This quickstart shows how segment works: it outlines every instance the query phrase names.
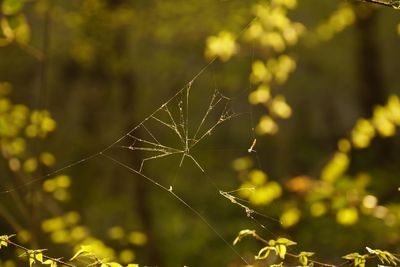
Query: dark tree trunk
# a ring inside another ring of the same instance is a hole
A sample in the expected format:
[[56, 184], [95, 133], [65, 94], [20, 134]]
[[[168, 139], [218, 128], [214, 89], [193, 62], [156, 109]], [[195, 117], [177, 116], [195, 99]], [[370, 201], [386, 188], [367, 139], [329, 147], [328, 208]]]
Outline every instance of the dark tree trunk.
[[386, 93], [382, 71], [381, 57], [380, 52], [380, 46], [377, 34], [377, 12], [372, 10], [370, 15], [359, 15], [356, 23], [358, 39], [357, 42], [356, 58], [358, 63], [358, 78], [359, 82], [358, 89], [358, 93], [359, 99], [362, 109], [363, 116], [368, 117], [372, 115], [373, 108], [375, 105], [382, 104], [386, 101]]
[[[356, 25], [358, 38], [357, 42], [356, 59], [358, 63], [358, 95], [361, 107], [362, 116], [366, 118], [371, 118], [375, 106], [380, 105], [384, 105], [387, 100], [387, 92], [385, 85], [382, 62], [381, 52], [382, 47], [379, 40], [378, 33], [378, 10], [366, 10], [364, 5], [362, 10], [358, 10], [358, 16]], [[371, 145], [370, 149], [372, 149], [369, 159], [361, 164], [364, 166], [381, 166], [393, 160], [396, 155], [391, 139], [376, 137]]]

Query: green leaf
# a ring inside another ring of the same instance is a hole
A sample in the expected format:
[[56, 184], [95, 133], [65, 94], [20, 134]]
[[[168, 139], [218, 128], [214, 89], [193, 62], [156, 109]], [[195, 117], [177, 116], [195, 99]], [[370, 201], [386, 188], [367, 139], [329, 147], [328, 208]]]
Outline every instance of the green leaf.
[[308, 260], [309, 259], [305, 256], [300, 256], [299, 259], [299, 261], [302, 266], [307, 266]]
[[33, 257], [29, 257], [29, 263], [30, 267], [32, 267], [35, 262], [34, 258]]
[[367, 250], [369, 254], [376, 255], [381, 262], [381, 263], [385, 263], [386, 262], [393, 265], [397, 266], [397, 262], [400, 262], [400, 260], [394, 256], [394, 255], [387, 251], [383, 251], [378, 249], [372, 249], [368, 247], [366, 247]]
[[7, 239], [2, 239], [2, 237], [0, 237], [0, 250], [2, 246], [7, 247], [8, 245]]
[[47, 259], [46, 261], [42, 262], [42, 263], [46, 265], [50, 265], [50, 267], [57, 267], [57, 262], [53, 261], [55, 260]]
[[359, 257], [362, 256], [358, 253], [350, 253], [352, 254], [348, 254], [342, 257], [344, 259], [350, 260], [354, 260]]
[[353, 253], [346, 255], [342, 257], [342, 258], [349, 260], [351, 260], [354, 264], [355, 267], [365, 267], [366, 259], [369, 256], [367, 255], [361, 255], [358, 253]]
[[255, 230], [244, 229], [246, 230], [241, 230], [238, 235], [233, 242], [233, 245], [236, 245], [239, 241], [246, 236], [250, 235], [254, 236], [255, 234]]
[[276, 243], [281, 244], [287, 246], [296, 245], [297, 243], [286, 238], [278, 238], [276, 241]]
[[6, 40], [9, 42], [16, 41], [19, 43], [23, 44], [27, 44], [30, 40], [30, 28], [28, 24], [24, 15], [19, 15], [17, 16], [7, 17], [3, 17], [0, 22], [1, 28]]
[[22, 9], [24, 4], [22, 0], [3, 0], [3, 2], [1, 8], [4, 15], [13, 15], [17, 13]]
[[310, 257], [315, 254], [312, 252], [302, 252], [298, 255], [299, 259], [299, 263], [300, 262], [302, 266], [307, 266], [308, 264], [308, 257]]
[[14, 236], [16, 235], [3, 235], [1, 236], [0, 237], [0, 250], [2, 246], [7, 247], [8, 245], [9, 239]]
[[276, 250], [276, 252], [282, 260], [283, 258], [284, 260], [287, 250], [287, 249], [286, 245], [281, 244], [277, 244], [279, 245], [275, 246]]
[[2, 240], [1, 242], [0, 240], [0, 250], [2, 246], [7, 247], [8, 245], [8, 243], [7, 242]]
[[43, 254], [40, 252], [36, 253], [35, 252], [34, 256], [36, 260], [42, 263], [43, 261]]
[[260, 260], [265, 259], [267, 258], [271, 250], [275, 250], [275, 248], [273, 247], [268, 246], [263, 248], [258, 252], [258, 255], [256, 256], [255, 257], [256, 260]]
[[91, 246], [87, 245], [82, 245], [84, 246], [81, 246], [80, 250], [77, 251], [70, 260], [71, 261], [75, 259], [83, 254], [92, 253], [92, 250]]
[[38, 250], [27, 250], [26, 253], [27, 254], [29, 258], [29, 263], [31, 267], [36, 261], [37, 261], [41, 263], [43, 262], [43, 253], [41, 253], [47, 249], [40, 249]]
[[139, 267], [139, 264], [129, 264], [125, 267]]

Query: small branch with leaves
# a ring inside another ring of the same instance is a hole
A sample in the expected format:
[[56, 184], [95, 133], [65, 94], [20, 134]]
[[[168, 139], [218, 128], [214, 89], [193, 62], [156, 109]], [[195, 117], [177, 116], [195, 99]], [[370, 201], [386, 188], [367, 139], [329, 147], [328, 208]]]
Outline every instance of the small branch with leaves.
[[[64, 266], [71, 267], [78, 267], [74, 265], [64, 261], [60, 258], [53, 258], [48, 256], [43, 253], [47, 249], [32, 250], [14, 242], [9, 239], [16, 235], [2, 235], [0, 238], [0, 249], [3, 247], [13, 246], [24, 251], [24, 253], [20, 256], [26, 256], [29, 260], [29, 267], [35, 266], [36, 263], [39, 263], [43, 265], [47, 265], [50, 267]], [[85, 256], [93, 259], [93, 262], [87, 266], [112, 267], [122, 267], [124, 266], [116, 262], [110, 262], [104, 259], [99, 259], [92, 250], [90, 246], [82, 246], [81, 249], [68, 261], [72, 261], [79, 257]], [[139, 265], [135, 264], [129, 264], [125, 267], [139, 267]]]
[[366, 246], [367, 253], [365, 254], [353, 253], [343, 256], [343, 259], [348, 260], [338, 265], [321, 262], [316, 260], [310, 259], [314, 254], [314, 252], [301, 252], [298, 254], [288, 252], [288, 247], [291, 246], [296, 245], [297, 243], [286, 238], [278, 238], [275, 240], [266, 240], [257, 234], [255, 230], [246, 229], [239, 232], [239, 233], [233, 243], [234, 246], [245, 237], [250, 236], [266, 245], [261, 249], [260, 249], [254, 260], [262, 260], [267, 259], [271, 252], [274, 252], [282, 261], [278, 264], [270, 265], [270, 267], [275, 266], [283, 266], [284, 262], [286, 256], [297, 259], [301, 266], [307, 267], [311, 267], [315, 265], [326, 267], [340, 267], [349, 264], [355, 267], [365, 267], [367, 260], [377, 258], [381, 264], [388, 264], [392, 266], [396, 266], [400, 263], [400, 259], [390, 252], [377, 249], [372, 249]]
[[10, 245], [25, 251], [21, 256], [27, 256], [29, 260], [29, 266], [33, 266], [36, 262], [38, 262], [44, 265], [49, 265], [50, 267], [63, 266], [72, 267], [76, 267], [73, 265], [63, 261], [60, 259], [53, 258], [48, 256], [42, 253], [46, 250], [45, 249], [33, 250], [27, 248], [10, 240], [10, 238], [16, 235], [3, 235], [1, 236], [0, 237], [0, 249], [3, 247], [7, 247]]

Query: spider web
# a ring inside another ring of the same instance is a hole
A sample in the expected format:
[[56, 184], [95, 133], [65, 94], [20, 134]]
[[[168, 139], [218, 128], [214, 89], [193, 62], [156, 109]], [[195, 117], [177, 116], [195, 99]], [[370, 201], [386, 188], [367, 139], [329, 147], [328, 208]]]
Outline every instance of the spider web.
[[[132, 167], [137, 173], [145, 173], [146, 166], [153, 161], [167, 157], [180, 156], [179, 167], [181, 167], [184, 161], [188, 160], [192, 162], [203, 172], [205, 172], [198, 160], [192, 154], [192, 150], [202, 142], [207, 139], [218, 126], [239, 115], [233, 111], [230, 98], [225, 96], [216, 89], [214, 90], [207, 108], [194, 128], [192, 122], [190, 106], [190, 94], [193, 82], [190, 83], [169, 100], [164, 103], [149, 116], [125, 135], [125, 136], [103, 152], [104, 153], [112, 148], [116, 147], [135, 152], [140, 155], [140, 160], [137, 166]], [[129, 142], [128, 146], [123, 143]]]
[[[99, 153], [106, 158], [146, 179], [150, 182], [168, 192], [199, 218], [233, 251], [239, 256], [244, 263], [249, 264], [209, 221], [195, 208], [184, 199], [174, 188], [175, 181], [162, 182], [160, 178], [154, 178], [152, 170], [165, 167], [166, 165], [177, 166], [180, 170], [185, 163], [190, 163], [203, 174], [215, 189], [216, 194], [220, 194], [225, 197], [231, 193], [221, 190], [211, 177], [195, 155], [196, 148], [203, 143], [226, 122], [243, 115], [234, 111], [233, 99], [221, 93], [217, 88], [208, 96], [206, 90], [199, 92], [203, 99], [192, 95], [192, 90], [201, 88], [193, 88], [197, 78], [203, 73], [204, 69], [184, 87], [168, 100], [162, 104], [150, 115], [111, 145]], [[134, 159], [121, 157], [121, 150], [134, 154]], [[246, 207], [246, 213], [250, 218], [254, 219], [251, 215], [254, 211]], [[197, 106], [191, 102], [192, 98], [196, 100]], [[163, 159], [168, 161], [160, 163]], [[248, 152], [246, 148], [242, 151]]]
[[[67, 165], [61, 168], [16, 187], [0, 192], [0, 194], [6, 194], [30, 185], [98, 157], [103, 157], [149, 181], [149, 182], [171, 194], [176, 199], [192, 212], [220, 238], [245, 264], [250, 265], [247, 261], [207, 219], [181, 196], [174, 187], [175, 180], [165, 180], [154, 178], [152, 171], [158, 167], [165, 167], [166, 163], [159, 163], [167, 159], [169, 165], [181, 168], [186, 162], [190, 163], [204, 175], [214, 188], [216, 193], [236, 205], [244, 211], [247, 217], [253, 220], [261, 227], [275, 236], [268, 228], [256, 219], [255, 214], [271, 220], [277, 220], [251, 209], [246, 201], [233, 195], [238, 191], [223, 191], [214, 181], [208, 173], [202, 163], [195, 154], [197, 148], [207, 141], [209, 137], [227, 122], [243, 115], [234, 111], [233, 104], [233, 99], [220, 92], [217, 87], [206, 98], [207, 92], [202, 88], [195, 88], [202, 101], [193, 95], [194, 86], [200, 76], [218, 59], [214, 58], [189, 81], [186, 85], [139, 123], [125, 134], [101, 151]], [[250, 147], [243, 147], [242, 152], [255, 154], [257, 158], [256, 141], [254, 134], [254, 129], [251, 129], [253, 137], [250, 141]], [[132, 156], [120, 158], [121, 150]], [[253, 19], [242, 31], [248, 28], [255, 19]], [[192, 101], [193, 97], [197, 101]]]

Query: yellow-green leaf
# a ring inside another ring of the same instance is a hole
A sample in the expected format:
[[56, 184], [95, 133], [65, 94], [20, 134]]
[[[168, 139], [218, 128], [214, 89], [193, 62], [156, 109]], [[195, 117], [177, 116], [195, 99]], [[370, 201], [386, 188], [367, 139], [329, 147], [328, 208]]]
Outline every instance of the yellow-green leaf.
[[17, 13], [22, 9], [23, 5], [23, 1], [21, 0], [3, 0], [2, 6], [1, 7], [3, 14], [8, 15], [12, 15]]
[[346, 255], [342, 257], [342, 258], [353, 261], [355, 267], [365, 267], [366, 259], [368, 255], [361, 255], [358, 253], [352, 253], [347, 255]]
[[366, 247], [367, 250], [370, 254], [375, 255], [376, 255], [381, 262], [381, 263], [385, 263], [386, 262], [393, 265], [397, 266], [397, 262], [400, 262], [400, 260], [397, 258], [391, 253], [387, 251], [383, 251], [378, 249], [372, 249], [368, 247]]
[[42, 263], [46, 265], [50, 265], [50, 267], [57, 267], [57, 263], [54, 261], [50, 259], [48, 259], [43, 262]]
[[270, 251], [276, 249], [273, 247], [268, 246], [263, 248], [258, 252], [258, 255], [256, 256], [255, 257], [256, 260], [260, 260], [265, 259], [267, 258], [270, 252]]
[[8, 242], [11, 237], [16, 236], [14, 235], [4, 235], [0, 236], [0, 250], [2, 246], [6, 247], [8, 246]]
[[350, 159], [346, 153], [338, 152], [337, 152], [330, 161], [326, 165], [323, 169], [321, 173], [321, 179], [330, 183], [334, 182], [344, 174], [347, 170], [350, 163]]
[[352, 254], [348, 254], [342, 257], [344, 259], [352, 260], [357, 259], [355, 258], [362, 256], [358, 253], [350, 253]]
[[1, 27], [6, 38], [10, 41], [16, 40], [19, 43], [25, 44], [29, 42], [30, 38], [30, 29], [25, 17], [22, 13], [21, 15], [10, 17], [6, 17], [1, 20]]
[[211, 36], [207, 38], [206, 50], [205, 53], [206, 57], [210, 58], [211, 59], [215, 57], [219, 57], [222, 61], [226, 61], [230, 59], [238, 50], [238, 45], [235, 40], [234, 36], [231, 33], [223, 31], [218, 34], [218, 36]]
[[313, 255], [315, 254], [312, 252], [302, 252], [298, 255], [299, 257], [299, 262], [300, 262], [302, 266], [307, 266], [308, 264], [308, 257], [312, 256]]
[[297, 243], [286, 238], [278, 238], [276, 241], [276, 243], [285, 245], [287, 246], [296, 245]]
[[238, 235], [233, 242], [233, 245], [237, 244], [243, 237], [250, 235], [255, 235], [255, 230], [244, 229], [246, 230], [241, 230]]
[[92, 251], [92, 250], [91, 246], [87, 245], [83, 245], [73, 256], [70, 260], [71, 261], [75, 259], [81, 255], [87, 253], [91, 253]]
[[278, 256], [282, 259], [284, 259], [286, 254], [287, 249], [286, 245], [281, 244], [277, 244], [279, 245], [275, 246], [277, 255], [280, 255]]
[[40, 261], [38, 262], [43, 262], [43, 254], [39, 252], [40, 253], [35, 253], [35, 256], [34, 256], [36, 260]]

